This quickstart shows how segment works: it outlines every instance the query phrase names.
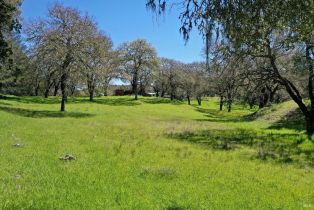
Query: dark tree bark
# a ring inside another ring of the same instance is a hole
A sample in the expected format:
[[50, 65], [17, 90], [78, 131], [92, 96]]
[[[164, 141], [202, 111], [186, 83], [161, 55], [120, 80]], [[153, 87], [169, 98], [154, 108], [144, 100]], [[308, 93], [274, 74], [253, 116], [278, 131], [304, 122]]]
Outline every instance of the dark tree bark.
[[45, 87], [45, 93], [44, 94], [45, 98], [48, 98], [49, 94], [50, 86], [51, 88], [50, 83], [50, 79], [47, 80], [46, 78]]
[[94, 99], [94, 85], [92, 81], [89, 81], [88, 84], [89, 97], [89, 101], [91, 101], [91, 103]]
[[56, 85], [54, 88], [54, 94], [52, 95], [57, 96], [59, 88], [59, 85]]
[[173, 83], [171, 86], [171, 91], [170, 95], [171, 101], [175, 99], [176, 95], [175, 93], [176, 89], [175, 85]]
[[[62, 100], [61, 101], [61, 107], [60, 109], [63, 113], [65, 110], [65, 104], [67, 100], [67, 81], [69, 76], [68, 73], [68, 68], [72, 61], [73, 60], [72, 53], [73, 52], [69, 51], [66, 56], [65, 61], [64, 59], [63, 64], [61, 68], [62, 72], [60, 83], [61, 89]], [[70, 40], [68, 40], [68, 45], [70, 42]]]
[[171, 92], [171, 94], [170, 98], [172, 102], [174, 100], [174, 96]]
[[259, 107], [260, 109], [265, 107], [267, 104], [269, 100], [269, 94], [266, 88], [267, 87], [263, 87], [261, 90], [261, 94], [259, 100]]
[[228, 112], [231, 112], [232, 108], [232, 102], [228, 102]]
[[66, 85], [67, 76], [64, 72], [64, 74], [62, 74], [61, 79], [61, 92], [62, 96], [61, 105], [61, 109], [60, 109], [62, 112], [65, 111], [65, 104], [67, 100]]
[[256, 101], [250, 101], [249, 104], [250, 109], [253, 109], [255, 102]]
[[165, 92], [166, 91], [162, 90], [160, 96], [163, 97], [165, 96]]
[[132, 85], [132, 91], [135, 96], [135, 100], [138, 100], [138, 72], [137, 68], [135, 68], [133, 76]]
[[94, 97], [94, 91], [91, 91], [89, 94], [89, 100], [92, 101], [93, 101]]
[[311, 50], [313, 50], [314, 46], [314, 45], [310, 45], [309, 43], [306, 43], [306, 59], [308, 64], [309, 72], [308, 85], [308, 89], [310, 101], [310, 109], [308, 112], [308, 116], [304, 115], [309, 119], [306, 120], [307, 128], [307, 133], [311, 138], [314, 132], [314, 96], [313, 89], [314, 67], [314, 61], [312, 57], [311, 56]]
[[199, 95], [197, 98], [198, 105], [201, 106], [202, 100], [202, 99]]
[[231, 112], [233, 100], [230, 92], [229, 94], [228, 92], [227, 97], [228, 111], [229, 112]]
[[266, 46], [268, 50], [267, 57], [269, 60], [276, 77], [279, 83], [280, 84], [285, 87], [286, 90], [292, 99], [299, 107], [304, 116], [306, 124], [306, 129], [308, 137], [311, 138], [314, 132], [314, 101], [313, 84], [314, 72], [313, 61], [310, 54], [311, 49], [314, 48], [314, 46], [306, 44], [306, 56], [305, 56], [309, 67], [308, 72], [309, 73], [308, 80], [308, 93], [310, 101], [310, 107], [308, 108], [303, 101], [303, 99], [299, 91], [293, 83], [281, 75], [278, 69], [276, 62], [276, 58], [272, 51], [270, 44], [270, 43], [269, 39]]
[[48, 98], [49, 94], [49, 89], [47, 87], [45, 90], [44, 97], [47, 98]]
[[164, 97], [166, 92], [167, 92], [167, 86], [163, 81], [161, 84], [161, 87], [159, 91], [159, 95], [160, 97]]
[[223, 105], [224, 101], [223, 100], [223, 96], [221, 94], [220, 99], [220, 109], [218, 110], [222, 111], [223, 109]]
[[53, 72], [50, 72], [50, 69], [51, 68], [48, 68], [48, 72], [49, 72], [48, 75], [46, 75], [45, 82], [45, 88], [44, 97], [47, 98], [48, 98], [50, 90], [53, 85], [54, 82], [51, 81], [51, 77], [52, 78], [54, 73]]
[[51, 80], [47, 81], [46, 80], [46, 84], [44, 96], [46, 98], [48, 98], [50, 90], [53, 85], [54, 84], [49, 81]]
[[188, 105], [191, 105], [190, 97], [191, 96], [187, 95]]
[[87, 74], [87, 84], [89, 95], [89, 100], [92, 101], [93, 101], [94, 97], [95, 83], [94, 79], [94, 75], [91, 75]]
[[57, 96], [60, 84], [60, 82], [58, 82], [55, 80], [53, 84], [54, 86], [54, 91], [53, 96]]
[[269, 102], [272, 103], [275, 101], [274, 98], [274, 97], [277, 92], [279, 88], [279, 85], [277, 84], [272, 88], [268, 86], [266, 86], [269, 92]]
[[37, 84], [34, 90], [34, 95], [37, 96], [39, 95], [39, 84]]
[[279, 87], [279, 85], [277, 84], [273, 87], [270, 86], [272, 85], [268, 85], [266, 84], [261, 90], [261, 92], [259, 104], [259, 108], [263, 108], [269, 104], [274, 102], [274, 97]]

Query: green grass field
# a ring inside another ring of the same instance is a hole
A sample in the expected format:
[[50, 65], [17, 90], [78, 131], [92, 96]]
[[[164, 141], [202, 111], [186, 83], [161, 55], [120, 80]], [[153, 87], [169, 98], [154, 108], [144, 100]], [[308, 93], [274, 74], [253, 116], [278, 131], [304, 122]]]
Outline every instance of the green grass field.
[[[59, 98], [21, 97], [6, 96], [0, 100], [0, 208], [9, 209], [173, 209], [314, 209], [314, 146], [304, 135], [302, 122], [294, 111], [296, 107], [293, 102], [286, 102], [254, 113], [247, 108], [237, 105], [231, 113], [218, 111], [218, 101], [213, 98], [206, 99], [202, 106], [196, 106], [195, 101], [191, 107], [179, 101], [171, 103], [168, 99], [142, 98], [137, 102], [128, 97], [120, 97], [96, 98], [92, 104], [85, 98], [69, 99], [66, 113], [59, 113]], [[69, 161], [58, 160], [64, 154], [73, 154], [77, 160]], [[20, 147], [12, 146], [20, 143]]]

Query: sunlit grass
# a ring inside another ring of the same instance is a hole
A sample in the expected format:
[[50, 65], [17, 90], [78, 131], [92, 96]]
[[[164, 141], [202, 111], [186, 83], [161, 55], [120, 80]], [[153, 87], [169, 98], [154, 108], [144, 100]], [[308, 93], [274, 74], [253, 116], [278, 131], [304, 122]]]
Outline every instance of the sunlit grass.
[[[287, 127], [279, 121], [296, 106], [289, 101], [253, 115], [254, 111], [237, 104], [231, 113], [219, 112], [218, 99], [209, 98], [203, 102], [202, 106], [197, 106], [195, 101], [191, 106], [179, 101], [172, 102], [168, 99], [145, 98], [135, 101], [129, 97], [107, 97], [98, 98], [92, 103], [86, 98], [69, 98], [66, 113], [59, 113], [59, 98], [44, 99], [40, 97], [8, 97], [0, 100], [0, 207], [5, 209], [192, 209], [314, 209], [314, 169], [313, 144], [307, 140], [299, 125], [301, 121], [293, 121]], [[66, 154], [74, 155], [77, 160], [63, 161], [58, 158]]]

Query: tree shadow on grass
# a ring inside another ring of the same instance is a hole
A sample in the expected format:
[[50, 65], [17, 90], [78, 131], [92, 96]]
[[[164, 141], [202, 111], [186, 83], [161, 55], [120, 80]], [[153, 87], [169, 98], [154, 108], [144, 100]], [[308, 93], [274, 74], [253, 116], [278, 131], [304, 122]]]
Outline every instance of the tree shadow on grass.
[[269, 106], [259, 109], [256, 111], [250, 114], [243, 116], [243, 120], [248, 121], [253, 121], [263, 117], [269, 115], [273, 112], [277, 111], [277, 107], [273, 106]]
[[134, 106], [142, 104], [139, 101], [135, 100], [132, 98], [98, 98], [100, 99], [96, 99], [92, 102], [95, 103], [104, 105], [117, 106]]
[[12, 104], [0, 101], [0, 105], [11, 106]]
[[[102, 98], [104, 97], [98, 98], [94, 98], [94, 101], [89, 101], [89, 98], [85, 97], [68, 97], [67, 102], [67, 103], [71, 104], [90, 103], [94, 103], [113, 106], [129, 106], [140, 105], [140, 102], [137, 101], [132, 98], [126, 98], [128, 97], [122, 98], [111, 98], [113, 97], [107, 98]], [[25, 96], [21, 97], [15, 96], [1, 96], [0, 94], [0, 99], [11, 101], [15, 101], [20, 103], [41, 104], [57, 104], [61, 103], [60, 97], [52, 97], [46, 98], [39, 96]]]
[[234, 129], [232, 130], [206, 130], [194, 132], [188, 131], [177, 133], [172, 133], [167, 135], [168, 137], [201, 145], [207, 146], [213, 149], [222, 150], [230, 150], [240, 148], [241, 146], [245, 146], [255, 149], [255, 154], [253, 158], [265, 160], [271, 159], [283, 163], [292, 163], [292, 162], [314, 167], [314, 143], [306, 140], [308, 138], [304, 135], [287, 133], [271, 133], [267, 132], [242, 129]]
[[135, 98], [127, 97], [116, 97], [118, 98], [111, 97], [109, 98], [102, 97], [98, 98], [94, 98], [92, 102], [87, 98], [72, 98], [68, 100], [68, 103], [95, 103], [104, 105], [117, 106], [132, 106], [141, 105], [141, 101], [142, 102], [150, 104], [171, 104], [178, 105], [183, 104], [183, 102], [178, 100], [175, 100], [171, 101], [170, 99], [166, 98], [152, 98], [154, 97], [146, 98], [140, 98], [137, 100], [133, 99]]
[[110, 98], [104, 97], [95, 97], [93, 101], [91, 101], [90, 102], [89, 97], [69, 97], [67, 101], [68, 104], [81, 104], [85, 103], [90, 104], [97, 104], [113, 106], [134, 106], [142, 104], [140, 102], [133, 99], [134, 98], [120, 97], [115, 98], [111, 97]]
[[184, 210], [187, 209], [181, 206], [176, 205], [172, 205], [168, 207], [164, 210]]
[[15, 101], [20, 103], [35, 104], [56, 104], [60, 103], [60, 98], [58, 97], [53, 97], [45, 98], [41, 96], [24, 96], [18, 97], [20, 96], [6, 96], [0, 95], [0, 99], [6, 100], [9, 101]]
[[182, 101], [174, 99], [175, 100], [170, 100], [170, 98], [152, 97], [154, 98], [141, 98], [140, 100], [146, 103], [151, 104], [171, 104], [178, 105], [185, 104]]
[[67, 112], [53, 111], [33, 110], [19, 108], [5, 107], [0, 107], [0, 111], [4, 111], [9, 113], [25, 117], [36, 118], [67, 118], [65, 117], [74, 118], [81, 118], [90, 117], [94, 115], [88, 113], [72, 112]]
[[[269, 116], [271, 117], [271, 113], [277, 110], [273, 107], [266, 107], [262, 109], [252, 113], [240, 116], [237, 116], [227, 115], [224, 113], [222, 113], [215, 109], [206, 109], [195, 106], [196, 111], [200, 112], [205, 114], [206, 119], [195, 119], [198, 121], [224, 122], [251, 122], [257, 120], [262, 117], [265, 119], [267, 119], [266, 117]], [[299, 109], [295, 109], [284, 116], [280, 116], [279, 120], [275, 121], [272, 125], [267, 128], [271, 129], [275, 129], [277, 130], [284, 129], [290, 129], [295, 130], [299, 132], [305, 130], [305, 122], [304, 117]], [[274, 121], [275, 120], [270, 118], [270, 119], [267, 120], [270, 120]]]
[[205, 114], [205, 117], [207, 117], [207, 119], [195, 119], [198, 121], [202, 121], [219, 122], [239, 122], [246, 121], [244, 117], [239, 116], [235, 116], [225, 115], [223, 114], [219, 111], [215, 109], [208, 109], [197, 107], [195, 105], [195, 110], [197, 111]]
[[306, 129], [305, 120], [303, 115], [300, 109], [296, 109], [286, 114], [288, 115], [284, 116], [278, 121], [272, 124], [269, 128], [270, 129], [292, 129], [298, 131], [303, 131]]

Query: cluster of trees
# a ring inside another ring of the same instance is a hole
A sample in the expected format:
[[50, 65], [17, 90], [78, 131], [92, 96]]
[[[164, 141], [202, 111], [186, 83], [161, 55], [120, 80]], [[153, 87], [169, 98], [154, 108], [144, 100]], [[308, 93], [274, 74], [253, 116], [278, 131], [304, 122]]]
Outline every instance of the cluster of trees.
[[207, 96], [209, 93], [208, 79], [209, 75], [205, 67], [204, 63], [200, 63], [196, 62], [195, 63], [187, 64], [177, 61], [169, 59], [161, 58], [159, 67], [154, 76], [153, 88], [157, 95], [161, 97], [169, 96], [171, 100], [176, 99], [182, 99], [186, 98], [189, 104], [192, 97], [198, 100], [199, 105], [201, 105], [201, 100], [203, 96]]
[[[22, 3], [18, 1], [9, 1], [1, 0], [0, 5], [0, 89], [4, 88], [5, 84], [10, 84], [10, 86], [14, 86], [16, 81], [16, 75], [21, 71], [20, 66], [24, 60], [24, 56], [21, 47], [17, 41], [15, 34], [19, 33], [21, 28], [19, 14], [20, 14], [19, 5]], [[13, 59], [14, 56], [20, 59]], [[14, 60], [19, 60], [18, 62], [14, 62]]]
[[283, 100], [287, 99], [287, 95], [283, 91], [283, 86], [281, 85], [269, 75], [260, 70], [264, 68], [265, 63], [254, 58], [234, 51], [230, 49], [230, 46], [226, 45], [215, 46], [215, 48], [212, 55], [214, 56], [208, 66], [209, 66], [211, 72], [210, 76], [211, 92], [220, 97], [220, 111], [225, 103], [229, 112], [230, 112], [234, 101], [236, 101], [247, 104], [252, 108], [255, 106], [262, 108], [273, 103], [277, 103]]
[[[258, 82], [257, 65], [255, 60], [246, 58], [232, 49], [230, 43], [218, 45], [212, 50], [213, 58], [210, 63], [196, 63], [186, 64], [178, 61], [165, 58], [159, 58], [153, 46], [145, 40], [139, 39], [121, 44], [117, 49], [113, 49], [113, 45], [110, 37], [98, 30], [97, 25], [92, 17], [83, 14], [76, 9], [56, 4], [49, 8], [47, 18], [28, 22], [23, 28], [26, 39], [23, 43], [18, 33], [20, 28], [19, 19], [19, 1], [5, 1], [9, 5], [8, 12], [11, 16], [6, 18], [10, 26], [5, 33], [7, 48], [8, 55], [3, 57], [10, 58], [1, 74], [0, 87], [2, 93], [14, 94], [54, 96], [61, 95], [61, 111], [65, 111], [65, 104], [68, 95], [73, 95], [77, 89], [86, 89], [91, 102], [96, 94], [107, 95], [108, 84], [114, 77], [127, 81], [131, 84], [131, 91], [138, 99], [138, 94], [144, 95], [149, 91], [153, 91], [159, 96], [174, 99], [186, 99], [190, 105], [191, 98], [195, 98], [200, 106], [203, 96], [216, 95], [220, 97], [220, 110], [222, 110], [223, 104], [227, 104], [228, 111], [231, 111], [232, 103], [236, 100], [248, 103], [252, 107], [257, 104], [262, 107], [274, 101], [275, 95], [280, 89], [280, 85], [275, 82]], [[205, 51], [209, 52], [208, 45]], [[27, 47], [22, 44], [27, 43]]]
[[191, 97], [196, 97], [201, 104], [201, 97], [206, 94], [206, 73], [202, 63], [186, 64], [172, 60], [159, 58], [153, 46], [145, 40], [139, 39], [121, 44], [117, 49], [113, 49], [113, 44], [109, 36], [98, 30], [97, 24], [92, 17], [83, 14], [78, 10], [57, 3], [49, 7], [47, 18], [30, 21], [23, 27], [25, 40], [20, 39], [19, 32], [20, 26], [17, 21], [19, 17], [19, 2], [6, 0], [11, 18], [7, 17], [9, 27], [3, 38], [11, 46], [6, 50], [12, 52], [5, 57], [10, 59], [9, 66], [4, 66], [1, 74], [0, 91], [7, 94], [44, 96], [55, 95], [61, 95], [61, 111], [65, 111], [65, 106], [68, 95], [73, 95], [77, 89], [86, 89], [91, 102], [96, 92], [106, 95], [110, 81], [114, 78], [119, 78], [130, 83], [132, 88], [131, 92], [138, 98], [138, 94], [144, 95], [149, 91], [155, 91], [160, 96], [164, 97], [169, 96], [171, 100], [187, 98], [190, 104]]
[[78, 10], [72, 8], [64, 7], [60, 4], [56, 4], [49, 9], [48, 18], [34, 21], [29, 23], [25, 30], [27, 37], [27, 41], [30, 45], [28, 54], [33, 75], [34, 82], [33, 86], [35, 95], [37, 95], [41, 84], [44, 83], [44, 93], [47, 98], [51, 88], [54, 87], [54, 95], [60, 88], [62, 98], [61, 107], [61, 111], [65, 111], [65, 104], [69, 92], [74, 91], [78, 83], [86, 84], [91, 101], [93, 99], [96, 86], [102, 86], [105, 93], [114, 69], [114, 63], [115, 53], [112, 48], [112, 43], [109, 37], [97, 29], [97, 25], [90, 16], [81, 14]]
[[[164, 58], [158, 58], [156, 51], [147, 41], [139, 39], [131, 42], [127, 42], [114, 49], [111, 39], [97, 28], [97, 23], [89, 16], [75, 9], [56, 4], [51, 7], [46, 18], [29, 22], [23, 29], [27, 39], [22, 41], [19, 35], [21, 27], [19, 19], [20, 0], [1, 0], [0, 9], [0, 92], [12, 94], [53, 95], [59, 94], [62, 98], [61, 111], [65, 111], [65, 103], [69, 94], [73, 94], [77, 88], [86, 87], [91, 101], [96, 93], [100, 92], [106, 95], [109, 82], [114, 78], [120, 78], [130, 82], [135, 99], [151, 90], [161, 97], [169, 97], [173, 99], [187, 99], [189, 104], [191, 98], [196, 98], [200, 105], [203, 96], [216, 95], [220, 97], [220, 110], [225, 104], [230, 112], [234, 101], [240, 101], [252, 107], [256, 105], [261, 108], [289, 97], [297, 104], [304, 115], [310, 137], [314, 132], [314, 2], [310, 0], [301, 1], [297, 0], [242, 1], [224, 0], [184, 0], [171, 6], [179, 6], [182, 25], [180, 30], [187, 41], [191, 30], [195, 27], [204, 35], [205, 44], [206, 63], [197, 63], [187, 64]], [[147, 0], [147, 6], [160, 14], [170, 6], [171, 0]]]
[[[312, 136], [314, 132], [314, 30], [314, 1], [310, 0], [274, 0], [264, 1], [252, 0], [244, 1], [222, 0], [184, 0], [178, 4], [181, 11], [181, 19], [182, 25], [180, 29], [185, 39], [188, 39], [191, 31], [195, 26], [201, 32], [209, 45], [220, 43], [226, 47], [233, 55], [242, 57], [244, 59], [238, 60], [236, 65], [247, 65], [247, 61], [253, 60], [253, 67], [251, 76], [256, 80], [253, 85], [249, 84], [248, 93], [252, 90], [256, 84], [261, 83], [261, 92], [264, 93], [263, 104], [270, 100], [274, 100], [273, 96], [273, 92], [282, 87], [292, 100], [298, 105], [304, 116], [306, 122], [308, 135]], [[159, 14], [166, 10], [172, 1], [170, 0], [147, 0], [147, 6]], [[254, 94], [250, 94], [250, 96], [245, 98], [249, 101], [254, 101]], [[226, 62], [222, 62], [221, 66], [227, 66]], [[230, 65], [232, 65], [232, 59], [229, 57]], [[206, 50], [210, 47], [206, 45]]]

